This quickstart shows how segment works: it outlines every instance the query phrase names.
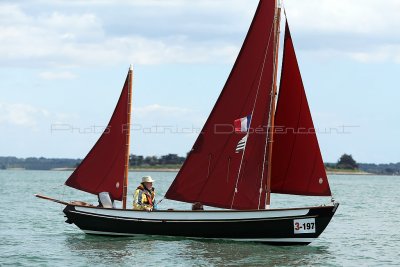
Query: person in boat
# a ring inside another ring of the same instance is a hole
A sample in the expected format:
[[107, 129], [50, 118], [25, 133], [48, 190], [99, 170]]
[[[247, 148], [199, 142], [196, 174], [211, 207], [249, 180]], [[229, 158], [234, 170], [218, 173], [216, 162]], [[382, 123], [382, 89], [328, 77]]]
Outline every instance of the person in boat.
[[155, 191], [153, 185], [154, 180], [149, 176], [144, 176], [141, 183], [137, 188], [134, 193], [133, 208], [135, 210], [142, 210], [151, 211], [155, 209]]

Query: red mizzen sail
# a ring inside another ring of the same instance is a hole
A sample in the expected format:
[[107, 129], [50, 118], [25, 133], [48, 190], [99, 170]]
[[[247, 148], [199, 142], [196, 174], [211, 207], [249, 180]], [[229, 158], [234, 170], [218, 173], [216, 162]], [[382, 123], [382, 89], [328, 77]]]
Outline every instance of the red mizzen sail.
[[[258, 209], [261, 203], [263, 209], [265, 198], [265, 182], [267, 167], [262, 175], [266, 138], [265, 130], [268, 124], [270, 100], [270, 94], [273, 80], [274, 30], [275, 1], [267, 0], [261, 0], [250, 28], [239, 55], [228, 79], [201, 133], [197, 139], [189, 156], [166, 194], [166, 198], [186, 202], [198, 202], [215, 207], [241, 209]], [[247, 133], [235, 133], [233, 122], [250, 114], [251, 118], [250, 128], [254, 130], [263, 131], [263, 134], [250, 132], [247, 140], [246, 149], [239, 153], [235, 152], [238, 143]], [[264, 192], [260, 195], [260, 187]], [[262, 180], [264, 175], [264, 185]]]
[[332, 195], [330, 189], [322, 158], [304, 88], [289, 28], [286, 21], [284, 48], [279, 96], [275, 118], [275, 128], [272, 161], [271, 191], [275, 193], [305, 195], [326, 196]]
[[115, 200], [122, 200], [123, 194], [124, 176], [125, 166], [127, 162], [127, 151], [129, 147], [127, 143], [129, 132], [130, 100], [132, 76], [132, 69], [128, 73], [123, 89], [113, 114], [107, 127], [97, 142], [82, 162], [65, 183], [66, 185], [89, 193], [96, 194], [103, 192], [109, 192], [111, 197]]

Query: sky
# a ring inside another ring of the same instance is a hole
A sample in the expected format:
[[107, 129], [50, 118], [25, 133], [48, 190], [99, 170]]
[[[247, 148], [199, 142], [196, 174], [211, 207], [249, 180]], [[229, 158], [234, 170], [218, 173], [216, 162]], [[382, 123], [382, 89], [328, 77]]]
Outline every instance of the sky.
[[[258, 0], [84, 0], [1, 0], [0, 8], [0, 156], [70, 158], [83, 158], [89, 151], [107, 124], [117, 101], [130, 64], [134, 66], [134, 85], [131, 153], [142, 155], [163, 155], [169, 153], [184, 155], [189, 151], [209, 114], [228, 76], [248, 29], [257, 6]], [[370, 163], [400, 162], [400, 119], [400, 93], [398, 82], [400, 67], [400, 0], [286, 0], [282, 2], [286, 11], [324, 162], [336, 162], [343, 153], [352, 154], [356, 161]]]

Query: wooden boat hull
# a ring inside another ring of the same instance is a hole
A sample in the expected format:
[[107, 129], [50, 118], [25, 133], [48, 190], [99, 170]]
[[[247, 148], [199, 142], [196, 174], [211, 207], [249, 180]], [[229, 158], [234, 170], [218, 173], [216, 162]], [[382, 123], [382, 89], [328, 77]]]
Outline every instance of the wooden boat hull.
[[68, 219], [67, 223], [73, 223], [86, 233], [91, 234], [119, 236], [131, 236], [150, 235], [214, 239], [223, 239], [241, 241], [259, 242], [277, 245], [306, 245], [310, 243], [322, 233], [329, 223], [339, 204], [335, 203], [335, 205], [306, 208], [247, 211], [155, 211], [151, 212], [141, 211], [87, 207], [67, 205], [64, 211]]

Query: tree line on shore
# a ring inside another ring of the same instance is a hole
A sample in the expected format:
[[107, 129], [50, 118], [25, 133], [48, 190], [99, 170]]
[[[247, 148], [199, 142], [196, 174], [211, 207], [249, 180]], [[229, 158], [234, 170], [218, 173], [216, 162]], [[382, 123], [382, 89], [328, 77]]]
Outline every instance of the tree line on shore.
[[139, 155], [135, 155], [131, 154], [129, 160], [129, 164], [131, 167], [162, 166], [169, 166], [173, 165], [178, 166], [182, 165], [186, 158], [184, 157], [179, 156], [176, 154], [172, 154], [164, 155], [159, 157], [155, 156], [146, 156], [146, 157]]
[[[16, 169], [39, 170], [46, 170], [70, 168], [74, 168], [80, 164], [81, 159], [54, 158], [34, 157], [25, 158], [9, 157], [0, 157], [0, 169]], [[358, 163], [353, 159], [352, 155], [344, 154], [340, 158], [336, 163], [325, 163], [327, 170], [358, 170], [374, 174], [395, 175], [400, 175], [400, 163], [380, 164], [362, 163]], [[169, 154], [161, 156], [144, 156], [131, 154], [129, 158], [129, 165], [133, 168], [150, 168], [155, 167], [174, 168], [178, 168], [182, 165], [186, 158], [175, 154]]]
[[[74, 168], [78, 166], [82, 160], [80, 159], [55, 158], [33, 157], [24, 158], [10, 157], [0, 157], [0, 169], [16, 169], [39, 170], [64, 169], [65, 168]], [[157, 166], [178, 167], [178, 168], [182, 165], [186, 158], [180, 156], [176, 154], [169, 154], [161, 156], [147, 156], [135, 155], [131, 154], [129, 158], [129, 165], [132, 167], [153, 167]]]

